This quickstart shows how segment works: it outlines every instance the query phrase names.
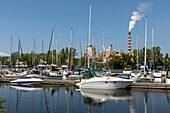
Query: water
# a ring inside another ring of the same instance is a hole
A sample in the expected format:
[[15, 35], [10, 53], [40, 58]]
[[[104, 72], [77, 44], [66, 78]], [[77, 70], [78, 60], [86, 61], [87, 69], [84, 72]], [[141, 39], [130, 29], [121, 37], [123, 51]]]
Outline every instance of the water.
[[3, 104], [4, 108], [4, 109], [8, 110], [8, 113], [169, 113], [170, 111], [170, 91], [158, 90], [122, 90], [89, 90], [79, 91], [74, 89], [76, 88], [72, 87], [46, 87], [40, 88], [20, 87], [16, 87], [8, 85], [0, 85], [0, 97], [2, 98], [6, 98], [7, 102]]

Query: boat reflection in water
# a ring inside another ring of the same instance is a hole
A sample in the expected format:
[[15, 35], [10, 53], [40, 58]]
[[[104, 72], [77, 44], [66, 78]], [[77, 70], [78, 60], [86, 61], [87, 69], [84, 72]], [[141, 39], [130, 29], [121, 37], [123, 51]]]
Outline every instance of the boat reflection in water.
[[11, 86], [11, 88], [22, 91], [31, 91], [38, 90], [42, 90], [44, 89], [39, 87], [35, 87], [21, 86]]
[[106, 101], [117, 101], [122, 100], [120, 101], [127, 100], [132, 100], [132, 96], [129, 90], [123, 89], [107, 90], [95, 90], [85, 89], [81, 89], [80, 91], [84, 98], [84, 102], [87, 104], [93, 104], [102, 103]]

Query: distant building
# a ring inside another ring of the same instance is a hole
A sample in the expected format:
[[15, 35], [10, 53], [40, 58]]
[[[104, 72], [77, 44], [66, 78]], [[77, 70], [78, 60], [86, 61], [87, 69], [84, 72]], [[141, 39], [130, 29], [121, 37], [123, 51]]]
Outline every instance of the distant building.
[[103, 51], [103, 57], [102, 55], [103, 59], [103, 62], [106, 63], [106, 62], [111, 60], [112, 59], [118, 54], [119, 54], [119, 52], [113, 51], [112, 46], [112, 44], [110, 44], [109, 48], [105, 51]]
[[[90, 47], [88, 48], [85, 48], [83, 52], [83, 57], [87, 56], [88, 55], [89, 55], [89, 58], [95, 58], [96, 52], [96, 47], [95, 49], [94, 45], [90, 45]], [[88, 49], [89, 49], [89, 53], [88, 54]]]
[[[114, 56], [120, 56], [120, 53], [115, 51], [113, 51], [112, 46], [112, 45], [111, 43], [109, 47], [106, 51], [102, 51], [96, 52], [96, 48], [92, 45], [90, 45], [89, 50], [89, 56], [91, 60], [92, 58], [95, 59], [95, 62], [101, 62], [105, 63], [110, 60], [114, 58]], [[88, 53], [87, 49], [88, 48], [84, 49], [83, 53], [83, 57], [85, 57], [86, 56], [87, 58], [87, 53]]]

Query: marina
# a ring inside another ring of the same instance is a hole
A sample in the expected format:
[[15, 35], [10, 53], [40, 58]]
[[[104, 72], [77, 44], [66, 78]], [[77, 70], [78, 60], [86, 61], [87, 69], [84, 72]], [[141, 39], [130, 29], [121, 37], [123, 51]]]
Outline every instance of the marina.
[[[170, 25], [168, 20], [169, 16], [165, 13], [169, 7], [169, 0], [163, 2], [157, 1], [121, 1], [91, 1], [65, 1], [53, 0], [49, 2], [45, 1], [31, 1], [9, 2], [3, 1], [0, 10], [1, 17], [0, 22], [0, 108], [0, 112], [15, 113], [168, 113], [170, 109], [170, 64], [168, 36], [170, 36], [168, 29]], [[160, 12], [160, 15], [154, 15]]]

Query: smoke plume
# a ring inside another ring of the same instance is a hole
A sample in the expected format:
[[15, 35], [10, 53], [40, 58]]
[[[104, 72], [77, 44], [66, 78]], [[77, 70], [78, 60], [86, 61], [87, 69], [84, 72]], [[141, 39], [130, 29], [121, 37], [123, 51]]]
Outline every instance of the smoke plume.
[[140, 4], [139, 5], [136, 10], [137, 11], [133, 11], [132, 13], [131, 20], [129, 23], [129, 32], [133, 29], [137, 21], [141, 20], [145, 11], [152, 5], [148, 3], [142, 3]]

